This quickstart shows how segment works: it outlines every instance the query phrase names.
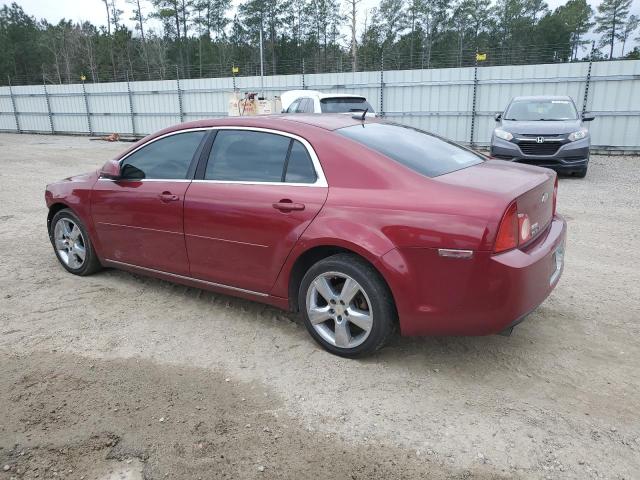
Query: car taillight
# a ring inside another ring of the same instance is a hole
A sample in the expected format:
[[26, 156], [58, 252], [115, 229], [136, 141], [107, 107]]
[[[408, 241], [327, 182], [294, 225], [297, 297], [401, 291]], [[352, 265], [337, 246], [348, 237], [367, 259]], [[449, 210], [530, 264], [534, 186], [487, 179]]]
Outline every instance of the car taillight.
[[518, 221], [520, 237], [519, 238], [519, 243], [523, 243], [527, 241], [531, 238], [531, 224], [528, 215], [523, 213], [518, 213]]
[[519, 225], [519, 220], [517, 210], [517, 205], [514, 201], [507, 209], [500, 223], [496, 238], [494, 250], [495, 253], [503, 252], [518, 247]]
[[555, 216], [556, 212], [557, 201], [558, 185], [558, 177], [556, 176], [554, 185], [553, 194], [553, 216]]

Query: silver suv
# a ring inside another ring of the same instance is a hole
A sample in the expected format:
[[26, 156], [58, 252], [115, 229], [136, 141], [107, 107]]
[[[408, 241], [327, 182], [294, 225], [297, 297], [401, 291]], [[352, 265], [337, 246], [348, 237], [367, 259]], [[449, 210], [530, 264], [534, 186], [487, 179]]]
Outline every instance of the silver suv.
[[520, 162], [554, 169], [559, 173], [584, 177], [587, 173], [590, 149], [590, 137], [588, 129], [584, 127], [583, 122], [593, 121], [594, 117], [587, 114], [580, 116], [571, 97], [565, 96], [524, 96], [513, 98], [503, 113], [496, 114], [495, 119], [499, 124], [492, 134], [490, 152], [492, 158]]

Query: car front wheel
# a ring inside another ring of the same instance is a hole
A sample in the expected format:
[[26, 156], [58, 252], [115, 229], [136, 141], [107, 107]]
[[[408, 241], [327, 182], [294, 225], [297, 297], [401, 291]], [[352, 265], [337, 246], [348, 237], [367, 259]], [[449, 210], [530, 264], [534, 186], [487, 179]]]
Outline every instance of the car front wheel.
[[50, 226], [49, 236], [55, 252], [58, 259], [64, 268], [71, 273], [82, 276], [91, 274], [102, 268], [92, 245], [85, 227], [77, 216], [69, 209], [63, 209], [56, 213], [52, 219]]
[[305, 275], [301, 283], [299, 294], [299, 304], [303, 314], [306, 328], [314, 339], [323, 347], [332, 353], [347, 357], [363, 356], [374, 352], [383, 346], [393, 332], [397, 316], [391, 292], [378, 272], [367, 262], [354, 254], [337, 254], [322, 260], [313, 265]]

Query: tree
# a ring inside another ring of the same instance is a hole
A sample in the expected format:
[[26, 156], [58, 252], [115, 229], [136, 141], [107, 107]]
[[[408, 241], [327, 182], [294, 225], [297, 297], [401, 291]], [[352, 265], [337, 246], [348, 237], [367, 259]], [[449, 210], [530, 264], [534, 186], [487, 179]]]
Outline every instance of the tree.
[[562, 14], [557, 11], [549, 13], [542, 17], [536, 26], [535, 33], [536, 44], [538, 47], [536, 54], [536, 62], [552, 63], [561, 61], [565, 62], [569, 60], [572, 54], [570, 38], [571, 38], [571, 31], [565, 22]]
[[141, 40], [141, 45], [148, 76], [150, 79], [150, 71], [149, 56], [147, 51], [145, 34], [144, 27], [144, 23], [146, 19], [145, 15], [143, 13], [140, 0], [127, 0], [127, 2], [133, 6], [133, 16], [129, 19], [136, 22], [136, 29], [140, 30]]
[[[564, 61], [577, 58], [585, 36], [592, 26], [592, 12], [586, 0], [568, 0], [551, 14], [543, 0], [497, 0], [494, 6], [487, 0], [379, 0], [377, 9], [365, 9], [362, 0], [102, 0], [106, 15], [104, 27], [64, 20], [55, 25], [36, 20], [15, 3], [0, 6], [0, 82], [6, 82], [9, 75], [16, 83], [51, 82], [77, 82], [82, 73], [92, 82], [127, 78], [142, 79], [229, 75], [231, 66], [239, 66], [242, 74], [258, 74], [258, 37], [263, 32], [268, 74], [300, 73], [303, 60], [306, 73], [349, 70], [358, 71], [379, 69], [383, 50], [385, 68], [424, 68], [472, 65], [476, 49], [489, 54], [487, 64], [527, 63]], [[637, 29], [638, 18], [628, 14], [630, 0], [604, 0], [598, 11], [599, 25], [606, 45], [620, 41], [623, 55], [633, 59], [638, 50], [626, 53]], [[121, 21], [123, 2], [131, 5], [133, 29]], [[155, 32], [150, 18], [159, 20]], [[229, 12], [238, 5], [232, 20]], [[595, 51], [596, 58], [602, 58], [602, 53]]]
[[640, 23], [640, 18], [635, 15], [631, 15], [628, 19], [625, 24], [621, 35], [622, 47], [621, 56], [624, 57], [625, 44], [631, 35], [638, 27]]
[[597, 8], [599, 13], [595, 18], [597, 25], [595, 32], [602, 34], [600, 46], [609, 46], [609, 59], [613, 59], [613, 52], [615, 41], [622, 39], [622, 30], [629, 14], [630, 5], [632, 0], [604, 0]]
[[416, 44], [421, 43], [422, 37], [421, 21], [425, 10], [425, 0], [409, 0], [407, 5], [408, 21], [408, 25], [409, 31], [408, 35], [409, 45], [409, 67], [412, 67]]
[[406, 14], [404, 10], [404, 0], [381, 0], [378, 12], [383, 39], [383, 48], [388, 47], [394, 44], [402, 32], [406, 27]]
[[357, 50], [358, 46], [357, 41], [357, 8], [361, 0], [347, 0], [348, 8], [347, 12], [345, 16], [349, 23], [351, 36], [350, 44], [350, 48], [352, 59], [352, 71], [355, 72], [357, 71]]
[[570, 31], [571, 58], [576, 59], [578, 54], [578, 50], [581, 46], [589, 43], [589, 41], [582, 40], [583, 35], [589, 32], [594, 25], [591, 19], [593, 12], [592, 8], [588, 4], [586, 0], [569, 0], [566, 4], [557, 8], [556, 11], [561, 17], [564, 23]]

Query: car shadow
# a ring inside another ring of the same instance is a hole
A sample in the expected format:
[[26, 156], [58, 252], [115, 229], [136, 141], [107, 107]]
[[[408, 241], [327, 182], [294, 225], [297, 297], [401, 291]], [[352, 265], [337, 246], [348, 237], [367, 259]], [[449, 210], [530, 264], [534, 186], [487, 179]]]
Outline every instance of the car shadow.
[[[483, 374], [489, 370], [499, 375], [517, 370], [538, 353], [538, 342], [542, 334], [537, 327], [517, 326], [511, 336], [494, 335], [473, 337], [457, 336], [425, 337], [402, 337], [397, 329], [385, 347], [371, 355], [355, 359], [341, 359], [326, 351], [314, 341], [306, 331], [301, 315], [257, 302], [206, 290], [181, 285], [164, 280], [115, 269], [105, 269], [100, 275], [115, 277], [117, 282], [130, 284], [132, 289], [144, 284], [152, 289], [162, 288], [178, 302], [186, 298], [208, 310], [212, 304], [234, 310], [248, 322], [269, 322], [270, 327], [275, 328], [283, 339], [289, 337], [292, 345], [299, 346], [301, 337], [306, 337], [307, 344], [301, 346], [308, 351], [307, 355], [321, 355], [337, 361], [354, 362], [361, 365], [383, 364], [389, 368], [397, 368], [423, 375], [427, 366], [435, 373], [453, 370], [471, 375]], [[538, 324], [535, 311], [527, 321]], [[291, 330], [291, 323], [299, 327]], [[544, 341], [548, 342], [549, 338], [545, 337]]]

